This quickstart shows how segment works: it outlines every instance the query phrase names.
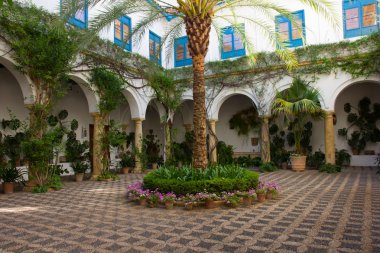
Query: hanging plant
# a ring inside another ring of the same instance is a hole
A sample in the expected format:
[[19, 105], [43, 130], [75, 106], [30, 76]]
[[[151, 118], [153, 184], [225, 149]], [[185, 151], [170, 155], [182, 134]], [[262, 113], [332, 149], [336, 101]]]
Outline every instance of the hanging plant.
[[260, 118], [259, 118], [257, 110], [253, 107], [248, 108], [250, 109], [246, 109], [239, 112], [232, 116], [232, 117], [229, 121], [229, 125], [231, 130], [232, 129], [236, 130], [239, 136], [242, 135], [248, 135], [251, 130], [258, 129], [258, 128], [261, 124]]

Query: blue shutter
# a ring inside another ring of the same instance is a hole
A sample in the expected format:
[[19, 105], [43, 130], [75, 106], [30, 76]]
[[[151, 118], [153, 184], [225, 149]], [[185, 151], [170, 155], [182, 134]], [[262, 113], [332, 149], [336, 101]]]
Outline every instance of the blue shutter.
[[[276, 16], [276, 32], [278, 32], [279, 28], [279, 24], [283, 23], [287, 23], [288, 26], [289, 36], [288, 40], [285, 42], [289, 48], [302, 46], [305, 44], [302, 38], [293, 38], [293, 34], [291, 21], [286, 17], [284, 16]], [[303, 38], [306, 39], [305, 18], [304, 10], [299, 10], [301, 11], [294, 12], [292, 13], [296, 19], [300, 19], [302, 22], [302, 26], [301, 24], [302, 30]]]
[[[186, 36], [182, 37], [175, 40], [174, 51], [174, 59], [175, 67], [180, 67], [190, 65], [192, 64], [192, 58], [188, 58], [187, 56], [188, 52], [187, 51], [188, 37]], [[182, 60], [177, 60], [177, 47], [180, 46], [181, 44], [184, 48], [184, 59]]]
[[132, 38], [130, 37], [128, 41], [124, 41], [124, 24], [128, 26], [129, 31], [128, 31], [130, 35], [132, 33], [131, 22], [131, 18], [127, 17], [129, 16], [124, 16], [118, 19], [121, 23], [121, 39], [116, 38], [115, 33], [114, 36], [114, 43], [119, 46], [124, 48], [125, 49], [130, 52], [132, 51]]
[[[156, 62], [157, 64], [161, 65], [162, 63], [161, 42], [161, 38], [156, 34], [151, 31], [150, 30], [149, 36], [149, 40], [150, 40], [154, 41], [153, 50], [153, 55], [150, 54], [150, 47], [149, 50], [149, 54], [150, 60], [152, 60]], [[160, 57], [158, 58], [156, 57], [157, 53], [157, 45], [159, 45], [160, 51], [159, 53]]]
[[[344, 0], [343, 5], [343, 16], [344, 34], [344, 38], [349, 38], [354, 37], [361, 36], [361, 22], [360, 20], [362, 16], [361, 11], [361, 6], [359, 1], [355, 0]], [[358, 8], [359, 27], [357, 29], [353, 29], [347, 30], [347, 25], [346, 23], [347, 19], [346, 14], [347, 10], [354, 9], [354, 8]]]
[[[360, 19], [360, 23], [362, 27], [362, 30], [361, 35], [368, 35], [374, 32], [378, 31], [379, 25], [377, 24], [379, 24], [378, 20], [379, 8], [377, 1], [378, 0], [362, 0], [361, 3], [362, 5], [360, 9], [361, 13]], [[376, 24], [372, 26], [368, 26], [364, 27], [363, 17], [364, 15], [363, 11], [363, 7], [371, 4], [376, 4]]]
[[[377, 15], [378, 17], [379, 11], [378, 0], [343, 0], [343, 16], [344, 34], [344, 38], [349, 38], [361, 36], [368, 35], [379, 30], [379, 25], [378, 21], [377, 21], [375, 25], [371, 26], [364, 26], [363, 18], [364, 12], [363, 14], [363, 9], [366, 5], [375, 4], [376, 4], [376, 20], [378, 20]], [[358, 10], [359, 26], [357, 29], [353, 29], [347, 30], [347, 25], [346, 27], [347, 22], [347, 18], [346, 14], [347, 10], [353, 9], [355, 8], [359, 9]]]
[[[84, 15], [84, 21], [78, 19], [74, 17], [70, 17], [68, 21], [68, 23], [79, 28], [84, 29], [88, 28], [88, 4], [87, 0], [85, 0]], [[60, 0], [60, 12], [62, 12], [61, 8], [62, 6], [62, 0]]]
[[[243, 56], [246, 55], [246, 50], [244, 44], [242, 49], [236, 49], [235, 44], [236, 31], [235, 30], [233, 27], [227, 27], [223, 29], [220, 36], [221, 42], [222, 40], [221, 57], [222, 59], [226, 59], [230, 58]], [[232, 50], [227, 52], [224, 52], [223, 36], [225, 35], [231, 35], [232, 45]], [[244, 28], [244, 26], [242, 23], [242, 27]], [[244, 43], [243, 40], [242, 43]]]

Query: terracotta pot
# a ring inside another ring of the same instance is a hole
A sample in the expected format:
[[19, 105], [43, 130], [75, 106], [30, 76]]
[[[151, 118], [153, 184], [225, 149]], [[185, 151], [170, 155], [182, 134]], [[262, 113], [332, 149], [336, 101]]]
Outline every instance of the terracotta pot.
[[187, 205], [184, 206], [185, 210], [193, 210], [193, 205], [191, 204]]
[[129, 172], [129, 167], [123, 167], [122, 170], [122, 174], [128, 174]]
[[246, 206], [252, 205], [253, 203], [253, 198], [251, 197], [244, 197], [243, 200], [243, 204]]
[[153, 163], [152, 165], [152, 169], [155, 170], [158, 168], [158, 164], [157, 163]]
[[221, 200], [217, 201], [214, 201], [214, 206], [217, 207], [223, 206], [225, 203], [225, 201]]
[[306, 167], [306, 156], [291, 156], [290, 159], [291, 159], [292, 169], [293, 171], [300, 172], [304, 171]]
[[141, 199], [140, 198], [139, 203], [141, 206], [146, 206], [147, 202], [147, 200], [145, 199]]
[[4, 182], [3, 185], [3, 190], [5, 194], [15, 193], [14, 192], [14, 183], [12, 182]]
[[262, 193], [258, 193], [257, 196], [258, 202], [262, 203], [266, 201], [265, 200], [266, 194]]
[[269, 200], [272, 199], [273, 199], [273, 193], [268, 191], [266, 194], [266, 197], [265, 198]]
[[172, 202], [165, 202], [165, 205], [166, 209], [170, 210], [174, 208], [174, 203]]
[[76, 173], [75, 176], [76, 182], [82, 182], [84, 177], [84, 173]]
[[211, 199], [207, 199], [205, 202], [205, 205], [207, 209], [212, 209], [216, 207], [215, 202], [215, 201]]
[[287, 162], [283, 162], [282, 164], [281, 162], [281, 167], [283, 170], [287, 170], [288, 168], [288, 163]]
[[360, 151], [358, 149], [354, 148], [352, 148], [352, 154], [355, 155], [360, 155]]

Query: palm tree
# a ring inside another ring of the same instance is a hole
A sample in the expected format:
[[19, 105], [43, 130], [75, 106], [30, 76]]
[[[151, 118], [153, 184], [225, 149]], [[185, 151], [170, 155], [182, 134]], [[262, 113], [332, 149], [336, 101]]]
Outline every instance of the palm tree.
[[286, 90], [282, 92], [278, 92], [275, 100], [272, 107], [272, 115], [283, 115], [288, 122], [293, 122], [293, 128], [296, 151], [296, 153], [301, 155], [304, 151], [302, 148], [301, 143], [304, 126], [309, 117], [312, 117], [314, 119], [319, 119], [324, 116], [324, 112], [322, 108], [319, 100], [320, 94], [318, 90], [314, 88], [304, 81], [298, 78], [295, 78], [292, 83], [290, 87]]
[[[104, 5], [105, 10], [96, 17], [90, 26], [92, 32], [97, 33], [121, 16], [138, 13], [143, 16], [134, 28], [131, 35], [135, 41], [139, 42], [148, 29], [156, 22], [160, 22], [169, 15], [173, 18], [168, 24], [166, 31], [162, 39], [162, 44], [166, 46], [169, 55], [172, 51], [175, 38], [179, 37], [185, 28], [188, 38], [188, 48], [193, 61], [193, 87], [194, 115], [193, 119], [195, 139], [194, 147], [193, 164], [194, 168], [207, 168], [206, 131], [205, 80], [204, 76], [205, 68], [205, 60], [208, 50], [211, 29], [215, 29], [219, 35], [220, 30], [218, 21], [229, 24], [241, 37], [249, 53], [252, 53], [252, 44], [238, 21], [252, 24], [260, 28], [263, 33], [269, 38], [276, 47], [284, 50], [277, 50], [278, 54], [288, 65], [296, 65], [295, 56], [289, 51], [285, 49], [287, 44], [280, 42], [280, 37], [273, 27], [274, 15], [279, 14], [286, 16], [299, 29], [297, 22], [291, 11], [281, 5], [290, 2], [286, 0], [232, 0], [226, 1], [212, 0], [98, 0], [86, 0], [89, 7], [100, 3]], [[308, 6], [320, 13], [331, 23], [335, 24], [339, 23], [333, 10], [333, 6], [329, 0], [297, 0], [298, 2]], [[84, 1], [63, 0], [61, 6], [67, 18], [82, 6]], [[242, 15], [242, 8], [245, 13], [250, 13], [249, 17]]]

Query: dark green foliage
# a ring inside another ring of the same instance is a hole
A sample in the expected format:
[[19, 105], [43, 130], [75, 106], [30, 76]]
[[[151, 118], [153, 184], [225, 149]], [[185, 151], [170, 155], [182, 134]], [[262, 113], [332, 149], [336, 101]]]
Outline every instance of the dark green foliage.
[[90, 165], [86, 162], [81, 161], [78, 161], [71, 163], [71, 167], [74, 171], [76, 174], [81, 173], [86, 173], [86, 172], [90, 167]]
[[103, 170], [100, 175], [95, 179], [98, 181], [104, 181], [113, 180], [111, 181], [119, 180], [120, 178], [117, 174], [108, 170]]
[[98, 68], [92, 69], [91, 73], [91, 77], [90, 81], [96, 88], [96, 92], [99, 96], [100, 100], [99, 104], [98, 104], [100, 112], [104, 113], [108, 113], [112, 111], [125, 101], [125, 98], [123, 94], [124, 84], [123, 80], [119, 78], [116, 74], [104, 68]]
[[149, 132], [143, 140], [143, 145], [145, 146], [145, 150], [147, 157], [148, 163], [158, 163], [162, 161], [161, 157], [160, 156], [160, 151], [161, 145], [157, 135], [156, 136], [151, 128], [149, 131]]
[[376, 158], [376, 164], [378, 169], [377, 174], [379, 174], [380, 176], [380, 154], [378, 154]]
[[131, 169], [135, 166], [135, 159], [133, 154], [131, 153], [125, 153], [123, 154], [122, 154], [120, 162], [120, 166], [121, 168], [128, 167]]
[[268, 162], [270, 163], [265, 163], [261, 165], [260, 166], [260, 172], [272, 172], [277, 170], [278, 169], [276, 165], [272, 162]]
[[219, 141], [217, 145], [217, 151], [218, 159], [218, 163], [222, 165], [232, 164], [233, 162], [233, 146], [229, 145], [222, 141]]
[[47, 185], [43, 185], [39, 186], [35, 186], [32, 191], [34, 193], [44, 193], [48, 192], [49, 188]]
[[210, 167], [205, 170], [201, 170], [188, 167], [184, 167], [180, 169], [173, 167], [162, 167], [157, 170], [150, 173], [144, 177], [144, 188], [153, 190], [157, 189], [161, 192], [173, 192], [179, 195], [185, 195], [189, 193], [194, 194], [194, 193], [203, 192], [206, 190], [211, 193], [220, 193], [224, 191], [231, 192], [237, 190], [245, 191], [251, 188], [257, 188], [259, 175], [254, 172], [246, 170], [234, 165], [229, 165], [227, 166], [216, 166]]
[[341, 168], [339, 165], [325, 164], [321, 166], [319, 170], [320, 172], [335, 173], [341, 172], [342, 169]]
[[242, 168], [259, 167], [262, 163], [261, 158], [259, 157], [252, 158], [249, 156], [241, 156], [239, 157], [234, 159], [234, 164], [236, 164], [239, 166], [244, 167]]
[[307, 158], [307, 165], [309, 168], [313, 168], [318, 169], [322, 166], [321, 165], [325, 163], [325, 155], [321, 150], [317, 151], [313, 154], [310, 153]]
[[[359, 101], [357, 108], [353, 107], [349, 102], [344, 105], [344, 110], [348, 113], [347, 117], [347, 121], [351, 125], [347, 128], [339, 129], [338, 132], [339, 136], [348, 137], [348, 133], [350, 129], [354, 129], [351, 135], [348, 139], [348, 143], [351, 148], [360, 154], [361, 151], [364, 150], [368, 142], [380, 142], [380, 130], [377, 126], [377, 121], [380, 120], [380, 105], [376, 103], [372, 105], [371, 100], [367, 97], [365, 97]], [[352, 112], [354, 108], [355, 112]]]
[[229, 122], [230, 129], [235, 129], [238, 133], [238, 135], [248, 135], [251, 130], [256, 129], [261, 126], [261, 122], [258, 113], [255, 107], [251, 107], [251, 108], [243, 110], [233, 115]]
[[67, 135], [66, 146], [65, 152], [66, 158], [68, 162], [78, 162], [83, 161], [87, 159], [89, 155], [87, 151], [88, 151], [89, 145], [88, 141], [81, 142], [77, 140], [75, 131], [71, 130]]
[[336, 160], [336, 164], [339, 166], [349, 166], [351, 161], [351, 155], [346, 151], [348, 150], [343, 149], [341, 150], [336, 150], [335, 154]]
[[63, 185], [62, 180], [61, 182], [61, 177], [59, 175], [53, 174], [50, 179], [49, 186], [49, 188], [51, 188], [55, 190], [59, 190], [62, 189]]
[[174, 162], [176, 163], [180, 162], [186, 165], [187, 165], [191, 164], [193, 155], [194, 135], [193, 131], [185, 133], [185, 141], [181, 143], [173, 143], [173, 152]]
[[24, 182], [23, 177], [24, 174], [26, 174], [19, 169], [11, 165], [0, 165], [0, 180], [4, 180], [3, 181], [8, 183], [13, 182]]

